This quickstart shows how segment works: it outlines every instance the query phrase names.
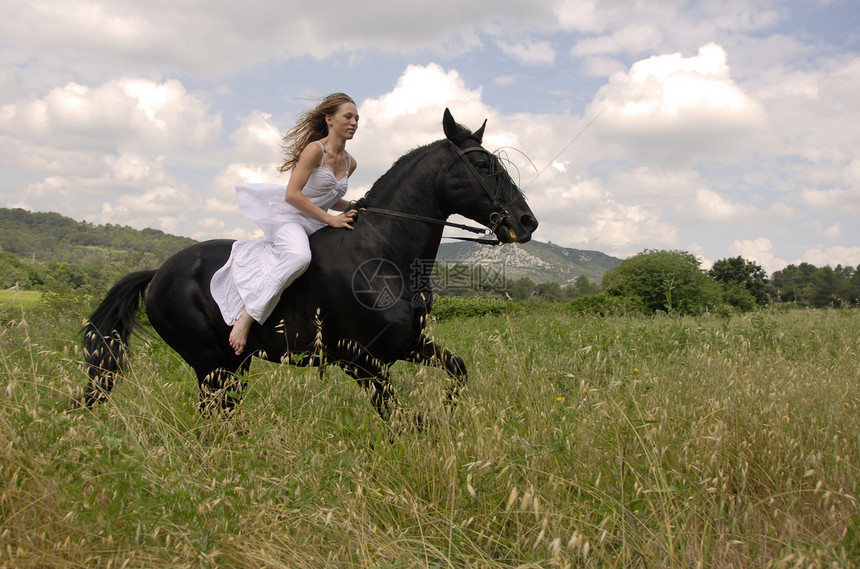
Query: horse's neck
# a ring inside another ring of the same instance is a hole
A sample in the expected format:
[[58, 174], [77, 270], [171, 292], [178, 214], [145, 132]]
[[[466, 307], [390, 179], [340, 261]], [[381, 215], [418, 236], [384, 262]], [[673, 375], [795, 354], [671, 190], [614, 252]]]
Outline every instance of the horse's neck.
[[397, 161], [373, 186], [364, 199], [369, 205], [419, 215], [434, 217], [442, 219], [447, 216], [437, 180], [445, 156], [441, 152], [441, 144], [438, 142], [416, 150]]
[[[438, 159], [434, 159], [433, 154], [438, 151], [438, 145], [432, 145], [398, 163], [377, 181], [365, 199], [368, 206], [437, 219], [444, 221], [447, 217], [446, 208], [436, 181], [440, 169]], [[440, 242], [443, 226], [425, 221], [399, 218], [380, 213], [372, 213], [374, 229], [387, 243], [398, 243], [397, 251], [403, 253], [405, 257], [420, 258], [427, 257], [434, 258]]]

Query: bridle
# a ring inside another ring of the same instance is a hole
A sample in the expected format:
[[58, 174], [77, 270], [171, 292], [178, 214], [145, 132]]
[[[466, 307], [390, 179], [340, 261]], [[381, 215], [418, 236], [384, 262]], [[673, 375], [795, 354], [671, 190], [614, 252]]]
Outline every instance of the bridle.
[[[483, 152], [492, 158], [496, 158], [488, 151], [480, 146], [461, 149], [453, 141], [448, 141], [473, 177], [489, 196], [495, 209], [491, 214], [487, 227], [481, 228], [451, 222], [435, 218], [369, 206], [361, 206], [361, 199], [355, 205], [366, 211], [456, 228], [484, 235], [493, 235], [499, 226], [511, 216], [501, 203], [501, 188], [497, 187], [495, 193], [491, 190], [486, 181], [467, 157], [467, 153], [478, 152]], [[469, 238], [465, 237], [451, 237], [455, 239], [474, 242], [489, 245], [498, 245], [502, 243], [498, 240]]]
[[508, 211], [502, 207], [500, 198], [501, 192], [501, 188], [497, 186], [495, 194], [488, 186], [485, 178], [481, 176], [471, 161], [467, 158], [467, 154], [473, 152], [481, 152], [486, 154], [492, 159], [496, 158], [488, 151], [481, 146], [471, 147], [464, 150], [452, 142], [449, 141], [463, 162], [474, 178], [492, 200], [493, 206], [496, 210], [490, 216], [490, 231], [494, 233], [498, 226], [506, 220], [510, 215]]

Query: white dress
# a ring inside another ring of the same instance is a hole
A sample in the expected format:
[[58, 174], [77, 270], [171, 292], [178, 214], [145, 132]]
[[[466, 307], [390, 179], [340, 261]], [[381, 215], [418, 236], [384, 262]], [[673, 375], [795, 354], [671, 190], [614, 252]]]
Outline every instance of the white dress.
[[[224, 266], [215, 273], [210, 282], [210, 289], [225, 322], [232, 326], [244, 309], [258, 322], [263, 323], [279, 301], [282, 291], [306, 270], [311, 259], [308, 236], [326, 225], [322, 222], [312, 219], [284, 201], [285, 186], [272, 184], [249, 184], [236, 187], [238, 202], [243, 215], [256, 222], [265, 233], [259, 240], [239, 240], [233, 243], [230, 257]], [[350, 162], [346, 174], [340, 181], [325, 165], [324, 155], [321, 165], [313, 170], [302, 192], [312, 202], [323, 210], [328, 210], [346, 193]]]

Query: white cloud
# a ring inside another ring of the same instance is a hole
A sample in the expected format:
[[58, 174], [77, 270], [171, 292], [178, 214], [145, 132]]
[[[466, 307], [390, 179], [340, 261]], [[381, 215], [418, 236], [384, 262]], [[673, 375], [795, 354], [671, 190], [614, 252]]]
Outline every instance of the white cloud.
[[503, 52], [519, 61], [528, 64], [550, 65], [554, 63], [556, 52], [549, 41], [528, 41], [516, 43], [511, 43], [498, 39], [497, 44]]
[[818, 247], [805, 250], [802, 259], [805, 262], [818, 266], [823, 266], [828, 265], [835, 268], [837, 265], [848, 266], [856, 268], [860, 265], [860, 247], [854, 246], [832, 246], [823, 248]]
[[596, 0], [581, 1], [573, 0], [567, 0], [558, 3], [556, 7], [556, 17], [562, 29], [588, 31], [602, 31], [608, 24], [609, 17], [601, 14]]
[[732, 81], [724, 49], [714, 43], [700, 47], [698, 55], [686, 59], [679, 53], [652, 57], [635, 63], [626, 75], [617, 74], [599, 91], [590, 108], [603, 114], [594, 127], [603, 138], [623, 144], [643, 159], [664, 163], [688, 164], [699, 158], [726, 157], [745, 151], [754, 140], [756, 131], [765, 126], [765, 109]]
[[[43, 98], [24, 100], [4, 105], [0, 114], [0, 131], [7, 136], [14, 136], [20, 143], [33, 144], [37, 155], [55, 155], [56, 151], [72, 151], [82, 147], [92, 151], [114, 151], [118, 148], [165, 148], [185, 146], [204, 147], [213, 144], [221, 130], [221, 117], [210, 113], [208, 104], [200, 98], [187, 92], [178, 80], [168, 80], [160, 83], [138, 78], [125, 77], [93, 87], [72, 83], [51, 89]], [[63, 162], [56, 165], [67, 171], [74, 168], [74, 164]], [[45, 158], [42, 163], [52, 163], [54, 159]]]
[[123, 193], [116, 196], [110, 201], [103, 202], [100, 214], [94, 220], [99, 223], [114, 223], [133, 226], [137, 228], [154, 227], [169, 233], [176, 233], [181, 224], [189, 220], [191, 215], [197, 210], [197, 204], [201, 202], [201, 195], [195, 190], [180, 183], [179, 184], [154, 186], [142, 193]]
[[697, 209], [695, 213], [695, 218], [712, 221], [719, 221], [738, 222], [748, 217], [752, 216], [756, 213], [754, 208], [744, 204], [732, 203], [716, 192], [705, 188], [699, 188], [696, 193], [696, 201]]
[[[277, 127], [270, 122], [271, 115], [259, 112], [255, 112], [243, 118], [238, 126], [230, 135], [230, 139], [233, 144], [230, 150], [228, 158], [231, 162], [230, 169], [239, 170], [244, 167], [251, 171], [265, 172], [272, 176], [282, 164], [282, 154], [281, 145], [283, 135]], [[244, 182], [257, 182], [259, 176], [254, 174], [241, 176]]]
[[770, 1], [726, 0], [709, 0], [696, 5], [701, 11], [698, 15], [702, 20], [717, 29], [741, 32], [750, 32], [768, 28], [776, 24], [780, 19], [780, 12]]
[[[426, 49], [453, 54], [482, 46], [477, 32], [482, 30], [495, 34], [522, 30], [534, 26], [545, 27], [552, 16], [551, 0], [526, 2], [480, 0], [464, 3], [457, 0], [440, 0], [430, 3], [393, 2], [385, 0], [368, 0], [359, 6], [347, 0], [308, 4], [249, 0], [242, 2], [190, 0], [178, 3], [93, 0], [86, 3], [69, 0], [39, 0], [28, 2], [4, 2], [4, 17], [0, 22], [0, 37], [51, 62], [62, 62], [80, 71], [91, 72], [95, 61], [142, 73], [159, 72], [222, 75], [265, 60], [307, 56], [323, 58], [350, 50], [379, 50], [385, 52], [413, 52]], [[69, 45], [75, 46], [75, 57], [65, 56]]]
[[768, 238], [760, 237], [753, 240], [741, 240], [733, 242], [728, 248], [731, 253], [735, 256], [739, 256], [757, 263], [769, 274], [785, 268], [790, 262], [777, 258], [773, 251], [773, 247], [772, 243]]
[[673, 204], [689, 204], [697, 189], [701, 188], [704, 182], [694, 170], [686, 169], [667, 169], [644, 166], [630, 168], [629, 166], [613, 176], [613, 185], [616, 195], [624, 195], [631, 199], [653, 203], [659, 203], [661, 207], [667, 207]]
[[[247, 183], [283, 183], [285, 187], [288, 180], [288, 175], [277, 173], [276, 164], [273, 162], [269, 164], [261, 164], [233, 163], [229, 164], [215, 175], [209, 186], [204, 210], [210, 214], [224, 214], [241, 215], [236, 201], [235, 186]], [[277, 158], [277, 153], [271, 152], [266, 154]]]
[[[269, 182], [286, 184], [289, 176], [278, 171], [282, 162], [281, 133], [270, 121], [271, 116], [265, 113], [255, 112], [241, 120], [240, 125], [230, 134], [230, 139], [233, 144], [229, 151], [222, 153], [227, 162], [208, 184], [208, 196], [202, 209], [208, 214], [241, 216], [236, 200], [235, 186], [245, 183]], [[215, 230], [216, 226], [210, 222], [201, 222], [197, 233]]]
[[519, 79], [516, 75], [510, 74], [505, 75], [501, 75], [495, 78], [493, 81], [494, 84], [500, 86], [509, 86], [514, 85], [518, 83]]
[[555, 15], [561, 29], [586, 33], [599, 34], [611, 29], [622, 28], [630, 24], [647, 21], [665, 21], [673, 19], [686, 2], [679, 0], [638, 0], [634, 2], [627, 0], [562, 0], [554, 5]]
[[456, 120], [475, 130], [492, 114], [481, 99], [481, 90], [470, 90], [456, 70], [447, 71], [437, 64], [432, 63], [425, 66], [409, 65], [391, 91], [377, 98], [359, 101], [360, 125], [355, 140], [351, 142], [350, 152], [354, 153], [359, 164], [355, 182], [359, 185], [370, 183], [390, 167], [395, 160], [413, 148], [443, 138], [441, 125], [444, 108], [450, 106]]
[[634, 24], [617, 30], [610, 34], [597, 37], [586, 38], [579, 40], [571, 50], [571, 54], [578, 57], [625, 53], [637, 55], [658, 48], [663, 40], [663, 35], [657, 27], [649, 24]]
[[844, 178], [847, 185], [854, 187], [860, 186], [860, 158], [854, 158], [845, 168], [844, 173]]
[[848, 190], [839, 188], [827, 189], [805, 188], [800, 193], [798, 197], [800, 203], [809, 208], [831, 211], [836, 210], [851, 212], [855, 214], [860, 214], [860, 190]]
[[414, 116], [427, 109], [440, 110], [452, 101], [457, 101], [459, 108], [473, 109], [480, 104], [481, 91], [469, 91], [459, 73], [455, 70], [445, 71], [440, 65], [432, 63], [425, 66], [409, 65], [392, 91], [377, 99], [363, 101], [361, 107], [364, 111], [361, 116], [366, 116], [365, 122], [382, 123], [409, 116]]
[[[764, 157], [790, 158], [789, 167], [802, 164], [792, 173], [796, 180], [818, 187], [835, 187], [851, 182], [835, 173], [849, 173], [852, 163], [860, 153], [860, 140], [847, 125], [860, 122], [860, 110], [855, 93], [860, 92], [860, 57], [825, 57], [811, 63], [809, 54], [789, 53], [767, 70], [744, 80], [744, 86], [766, 106], [771, 135], [758, 150]], [[800, 60], [800, 64], [794, 64], [794, 55]]]
[[568, 186], [548, 186], [530, 194], [529, 204], [541, 224], [536, 235], [536, 239], [549, 240], [558, 243], [596, 249], [618, 255], [627, 256], [648, 247], [673, 247], [677, 245], [678, 234], [677, 228], [661, 220], [655, 208], [640, 204], [621, 203], [604, 185], [603, 181], [594, 178], [569, 182]]
[[137, 228], [156, 227], [165, 231], [175, 232], [180, 229], [179, 223], [188, 219], [188, 215], [198, 209], [203, 200], [198, 190], [166, 174], [164, 157], [150, 159], [140, 154], [123, 153], [116, 155], [106, 155], [101, 173], [94, 177], [73, 174], [49, 176], [38, 182], [29, 184], [8, 204], [12, 207], [20, 207], [34, 211], [58, 211], [77, 219], [83, 219], [98, 223], [113, 223], [129, 225]]
[[190, 210], [194, 205], [198, 196], [190, 195], [187, 191], [183, 191], [175, 187], [166, 185], [152, 188], [142, 194], [122, 194], [115, 201], [115, 205], [105, 203], [104, 211], [120, 210], [134, 215], [143, 214], [153, 214], [162, 215]]
[[842, 236], [842, 226], [840, 222], [826, 228], [821, 232], [824, 237], [832, 240], [837, 239]]
[[0, 159], [0, 165], [33, 171], [44, 175], [43, 180], [31, 182], [18, 191], [11, 204], [39, 211], [60, 211], [75, 218], [101, 222], [125, 223], [138, 227], [150, 225], [175, 232], [186, 216], [173, 213], [193, 211], [202, 200], [196, 190], [167, 172], [172, 163], [181, 163], [187, 156], [213, 148], [221, 131], [221, 116], [212, 113], [204, 99], [189, 93], [177, 79], [157, 82], [139, 78], [123, 77], [95, 86], [70, 83], [51, 89], [44, 97], [5, 104], [0, 113], [0, 136], [7, 150]]
[[610, 77], [620, 73], [626, 72], [627, 66], [620, 61], [611, 57], [591, 56], [585, 59], [585, 72], [588, 76], [599, 77]]

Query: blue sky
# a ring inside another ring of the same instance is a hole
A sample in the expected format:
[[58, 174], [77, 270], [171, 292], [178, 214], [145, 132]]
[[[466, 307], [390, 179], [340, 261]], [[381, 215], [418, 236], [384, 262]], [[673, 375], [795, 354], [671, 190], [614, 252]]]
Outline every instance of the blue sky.
[[287, 182], [276, 170], [280, 160], [277, 132], [289, 129], [299, 112], [330, 91], [346, 91], [357, 100], [362, 122], [349, 149], [359, 162], [349, 195], [358, 198], [401, 154], [440, 137], [442, 110], [448, 106], [458, 121], [474, 128], [489, 118], [485, 147], [516, 147], [528, 160], [511, 153], [530, 204], [541, 223], [535, 239], [625, 257], [647, 249], [681, 249], [701, 256], [705, 268], [718, 259], [740, 255], [774, 271], [803, 260], [818, 265], [860, 265], [860, 96], [860, 6], [854, 1], [773, 1], [457, 0], [300, 3], [268, 0], [29, 1], [0, 0], [4, 15], [0, 29], [0, 205], [55, 212], [81, 220], [154, 228], [199, 239], [255, 236], [257, 228], [238, 213], [233, 186], [249, 181]]

